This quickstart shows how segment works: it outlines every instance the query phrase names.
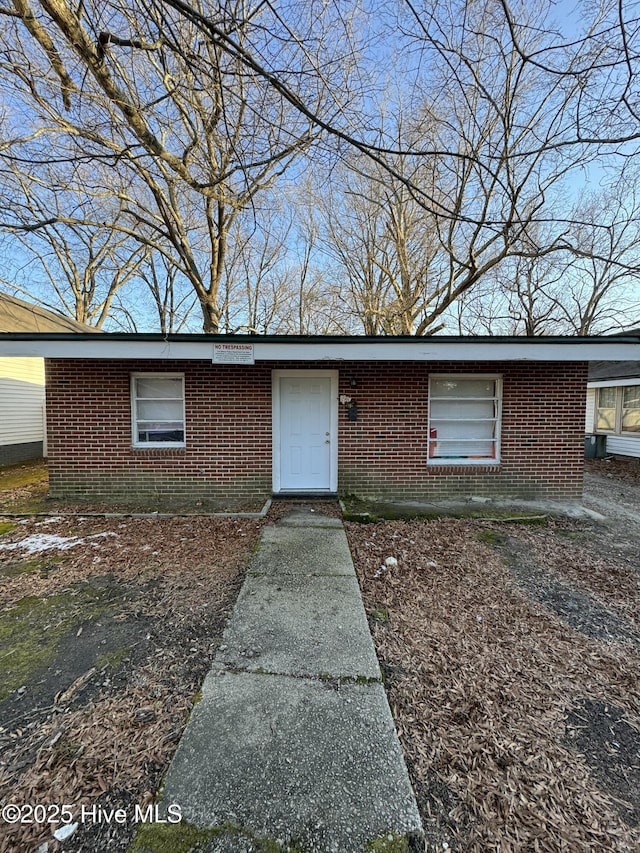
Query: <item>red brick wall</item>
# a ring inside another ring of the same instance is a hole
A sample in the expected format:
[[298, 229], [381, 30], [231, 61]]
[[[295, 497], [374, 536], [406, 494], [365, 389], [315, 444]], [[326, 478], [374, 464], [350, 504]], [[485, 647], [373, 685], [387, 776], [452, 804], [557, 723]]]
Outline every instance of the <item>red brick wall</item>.
[[[273, 368], [304, 367], [340, 370], [340, 391], [358, 401], [358, 422], [350, 422], [343, 406], [339, 413], [339, 491], [366, 497], [393, 497], [408, 500], [437, 500], [472, 496], [575, 499], [581, 495], [586, 371], [586, 364], [508, 362], [504, 363], [328, 363], [308, 364], [262, 363], [251, 366], [215, 366], [206, 361], [144, 362], [52, 359], [47, 361], [48, 440], [51, 493], [53, 497], [135, 502], [159, 505], [200, 501], [203, 505], [232, 507], [263, 499], [271, 493], [271, 372]], [[500, 374], [503, 378], [501, 463], [487, 466], [426, 466], [428, 373], [476, 372]], [[186, 449], [132, 449], [131, 442], [130, 375], [134, 371], [182, 372], [185, 376], [186, 414]]]
[[[500, 363], [440, 362], [436, 363], [382, 363], [341, 368], [340, 392], [350, 394], [358, 403], [358, 423], [349, 423], [344, 412], [340, 412], [340, 447], [339, 477], [341, 492], [380, 498], [388, 494], [406, 500], [445, 500], [472, 496], [567, 499], [578, 499], [582, 493], [586, 380], [586, 364], [508, 362]], [[502, 375], [503, 392], [500, 464], [472, 466], [427, 465], [426, 431], [427, 427], [429, 373], [476, 373]], [[349, 388], [349, 377], [356, 377], [357, 387]]]

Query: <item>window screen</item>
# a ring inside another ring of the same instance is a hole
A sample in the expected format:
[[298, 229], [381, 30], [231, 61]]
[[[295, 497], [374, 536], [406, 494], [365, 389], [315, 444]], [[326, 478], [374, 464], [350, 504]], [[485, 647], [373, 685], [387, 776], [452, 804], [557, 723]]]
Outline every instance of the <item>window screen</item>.
[[500, 392], [500, 379], [496, 377], [479, 377], [433, 376], [430, 380], [429, 411], [429, 462], [458, 461], [497, 461], [499, 454]]
[[133, 442], [134, 446], [167, 445], [184, 445], [185, 438], [184, 421], [184, 381], [182, 375], [133, 375], [132, 380]]

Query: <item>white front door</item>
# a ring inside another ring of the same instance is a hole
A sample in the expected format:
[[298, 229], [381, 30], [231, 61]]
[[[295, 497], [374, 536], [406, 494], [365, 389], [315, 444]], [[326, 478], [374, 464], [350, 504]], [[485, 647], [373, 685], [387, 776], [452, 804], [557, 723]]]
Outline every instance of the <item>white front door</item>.
[[337, 404], [334, 399], [337, 395], [337, 376], [334, 371], [275, 371], [274, 376], [274, 491], [336, 491], [336, 448]]

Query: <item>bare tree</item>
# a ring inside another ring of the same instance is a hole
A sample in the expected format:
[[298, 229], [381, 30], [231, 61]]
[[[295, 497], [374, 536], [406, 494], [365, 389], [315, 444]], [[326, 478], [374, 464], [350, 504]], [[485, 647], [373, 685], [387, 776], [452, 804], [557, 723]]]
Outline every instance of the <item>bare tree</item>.
[[[454, 306], [517, 257], [534, 258], [571, 250], [561, 198], [572, 171], [599, 158], [634, 155], [640, 134], [635, 78], [639, 56], [635, 4], [581, 4], [585, 26], [570, 39], [553, 27], [551, 0], [534, 5], [504, 0], [406, 0], [346, 10], [337, 0], [320, 4], [274, 3], [223, 0], [213, 8], [202, 0], [128, 0], [105, 7], [92, 0], [73, 8], [62, 0], [13, 0], [0, 8], [0, 70], [6, 105], [0, 140], [0, 160], [39, 176], [52, 158], [76, 190], [86, 189], [86, 172], [77, 174], [79, 164], [101, 164], [100, 177], [88, 192], [110, 190], [119, 205], [118, 232], [142, 243], [194, 289], [207, 331], [253, 324], [256, 296], [239, 306], [241, 288], [226, 276], [238, 265], [226, 263], [249, 231], [237, 222], [304, 152], [321, 137], [323, 156], [348, 157], [361, 182], [350, 181], [350, 191], [376, 211], [371, 227], [377, 241], [373, 251], [345, 273], [344, 304], [362, 317], [365, 330], [424, 334], [437, 332]], [[378, 45], [387, 25], [393, 30], [383, 69], [401, 74], [407, 85], [383, 111], [375, 105], [385, 80]], [[21, 224], [4, 215], [4, 226], [30, 233], [53, 222], [52, 217]], [[78, 220], [71, 211], [64, 224], [97, 227], [105, 224], [94, 217]], [[395, 108], [412, 120], [388, 121]], [[337, 144], [328, 156], [327, 139]], [[538, 230], [546, 221], [558, 227]]]
[[[317, 133], [308, 119], [291, 108], [275, 88], [247, 69], [240, 56], [227, 53], [220, 42], [204, 37], [185, 12], [159, 0], [112, 8], [108, 14], [94, 3], [74, 9], [59, 0], [41, 0], [36, 8], [24, 0], [15, 0], [12, 8], [0, 9], [5, 21], [0, 44], [0, 65], [24, 111], [42, 132], [35, 141], [24, 137], [13, 143], [10, 155], [43, 167], [50, 157], [50, 143], [67, 165], [89, 160], [110, 168], [110, 184], [124, 215], [116, 225], [121, 233], [139, 240], [174, 265], [190, 283], [199, 300], [205, 331], [217, 332], [221, 315], [219, 297], [229, 239], [236, 217], [282, 174], [300, 151], [306, 149]], [[257, 42], [266, 54], [272, 49], [265, 40], [264, 10], [229, 0], [219, 6], [215, 17], [222, 40], [232, 38], [240, 51], [254, 49]], [[283, 22], [279, 22], [283, 64], [289, 55], [305, 54]], [[315, 109], [320, 107], [327, 89], [311, 80], [307, 89], [316, 91]], [[297, 60], [290, 76], [304, 74]], [[30, 224], [32, 229], [47, 223], [47, 218]]]
[[[460, 331], [539, 335], [556, 333], [585, 335], [610, 332], [635, 323], [640, 309], [640, 220], [635, 182], [628, 179], [611, 188], [586, 195], [574, 208], [570, 227], [565, 236], [566, 250], [541, 257], [526, 253], [524, 246], [522, 255], [513, 257], [456, 306]], [[544, 240], [539, 234], [537, 242], [543, 244]]]
[[[61, 311], [81, 323], [101, 329], [110, 314], [116, 294], [139, 274], [148, 252], [146, 247], [118, 230], [118, 211], [111, 209], [107, 221], [90, 225], [85, 222], [86, 214], [81, 211], [84, 199], [45, 187], [14, 169], [13, 174], [12, 212], [16, 226], [10, 230], [15, 244], [11, 250], [14, 255], [19, 249], [25, 265], [30, 271], [27, 284], [21, 286], [14, 281], [3, 278], [4, 285], [24, 294], [50, 308]], [[66, 201], [76, 209], [72, 218], [62, 211]], [[41, 224], [36, 230], [29, 227], [34, 221]]]
[[[417, 202], [404, 184], [377, 170], [375, 175], [363, 172], [358, 158], [338, 172], [334, 190], [322, 198], [318, 192], [318, 213], [323, 247], [338, 269], [337, 275], [342, 282], [341, 295], [347, 312], [358, 319], [365, 334], [424, 334], [427, 330], [424, 307], [437, 298], [442, 275], [436, 264], [437, 248], [434, 217]], [[423, 164], [417, 164], [406, 157], [395, 166], [400, 173], [411, 171], [413, 181], [430, 179]]]

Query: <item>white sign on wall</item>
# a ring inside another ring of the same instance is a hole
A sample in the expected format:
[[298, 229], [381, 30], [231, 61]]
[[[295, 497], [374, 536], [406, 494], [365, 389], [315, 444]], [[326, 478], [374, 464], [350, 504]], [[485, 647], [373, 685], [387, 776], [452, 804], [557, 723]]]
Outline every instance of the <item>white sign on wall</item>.
[[224, 364], [255, 364], [253, 344], [215, 343], [213, 351], [213, 363]]

